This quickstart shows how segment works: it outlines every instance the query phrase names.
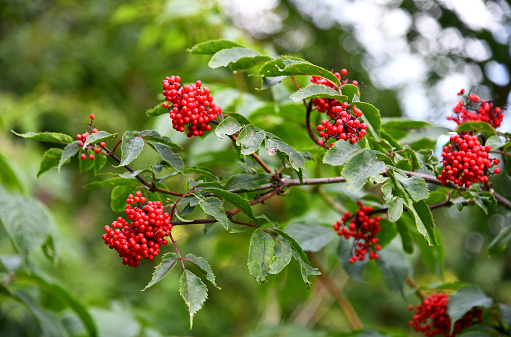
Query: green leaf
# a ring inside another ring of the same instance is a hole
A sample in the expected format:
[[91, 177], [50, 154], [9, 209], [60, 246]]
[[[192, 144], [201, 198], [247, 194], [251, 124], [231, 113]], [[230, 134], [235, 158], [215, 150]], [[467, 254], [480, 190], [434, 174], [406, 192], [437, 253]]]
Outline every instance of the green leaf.
[[282, 141], [278, 139], [272, 138], [267, 138], [265, 142], [265, 146], [267, 151], [267, 154], [271, 156], [277, 154], [277, 150], [284, 153], [288, 155], [289, 161], [294, 170], [298, 171], [300, 168], [305, 170], [305, 161], [303, 157], [299, 152], [289, 145]]
[[138, 186], [139, 184], [138, 180], [132, 179], [134, 178], [129, 179], [117, 177], [116, 178], [106, 179], [108, 180], [97, 181], [91, 182], [81, 187], [85, 189], [90, 189], [98, 187], [109, 186]]
[[94, 160], [90, 160], [88, 157], [90, 153], [89, 151], [85, 151], [85, 153], [87, 156], [87, 158], [83, 160], [80, 157], [79, 164], [79, 171], [81, 172], [85, 172], [90, 170], [94, 168], [94, 164], [95, 158]]
[[117, 212], [125, 212], [126, 201], [130, 193], [134, 195], [139, 188], [135, 186], [116, 186], [111, 193], [111, 207], [112, 211]]
[[365, 120], [369, 128], [370, 126], [379, 137], [380, 135], [381, 121], [381, 117], [379, 109], [368, 103], [364, 102], [354, 102], [351, 104], [363, 111], [363, 119]]
[[292, 251], [292, 255], [294, 259], [298, 262], [302, 278], [309, 288], [312, 284], [308, 279], [309, 276], [312, 276], [321, 275], [321, 273], [318, 269], [313, 267], [300, 256], [296, 251]]
[[421, 176], [404, 177], [400, 175], [396, 175], [397, 180], [398, 179], [405, 191], [412, 199], [415, 202], [422, 200], [427, 199], [429, 195], [429, 191], [426, 182]]
[[392, 246], [388, 246], [379, 252], [379, 257], [376, 261], [379, 268], [381, 270], [389, 289], [398, 293], [403, 297], [405, 297], [403, 287], [409, 274], [411, 274], [412, 269], [411, 264], [402, 250]]
[[269, 272], [271, 274], [276, 274], [280, 273], [283, 269], [283, 268], [287, 266], [291, 260], [293, 251], [291, 247], [288, 243], [283, 240], [282, 239], [279, 243], [281, 248], [280, 249], [280, 255], [278, 256], [274, 256], [271, 261]]
[[187, 254], [185, 258], [183, 259], [193, 264], [198, 268], [205, 274], [206, 274], [206, 279], [213, 284], [216, 288], [221, 289], [216, 283], [215, 278], [215, 276], [207, 260], [202, 257], [199, 257], [193, 254]]
[[69, 161], [68, 160], [68, 159], [75, 155], [79, 151], [81, 147], [78, 145], [78, 141], [74, 141], [66, 146], [64, 149], [58, 165], [58, 171], [60, 174], [60, 168]]
[[185, 174], [194, 173], [199, 174], [206, 177], [208, 179], [212, 181], [217, 181], [217, 177], [215, 173], [210, 169], [206, 167], [185, 167], [183, 171]]
[[497, 150], [504, 146], [505, 145], [502, 141], [499, 136], [493, 136], [489, 138], [486, 141], [485, 145], [489, 145], [491, 148], [491, 150]]
[[92, 145], [97, 143], [104, 142], [109, 141], [107, 140], [118, 138], [119, 136], [117, 133], [111, 134], [105, 131], [98, 131], [97, 133], [93, 133], [89, 136], [87, 137], [86, 141], [83, 146], [84, 149], [87, 145]]
[[212, 40], [203, 42], [196, 45], [189, 49], [188, 51], [195, 54], [214, 54], [221, 50], [231, 48], [240, 47], [244, 47], [236, 42], [222, 39], [218, 40]]
[[475, 194], [474, 197], [475, 204], [481, 208], [488, 216], [489, 212], [489, 211], [496, 212], [497, 210], [497, 202], [493, 194], [488, 191], [483, 191], [485, 192]]
[[252, 219], [257, 220], [254, 214], [251, 206], [248, 200], [243, 198], [237, 194], [232, 193], [228, 191], [216, 188], [204, 188], [204, 191], [212, 193], [220, 197], [229, 202], [240, 209]]
[[273, 77], [287, 75], [287, 76], [294, 75], [310, 75], [322, 77], [329, 80], [336, 85], [339, 86], [340, 82], [334, 74], [321, 67], [317, 66], [297, 57], [286, 56], [282, 56], [274, 60], [268, 62], [261, 67], [259, 71], [259, 74], [266, 77]]
[[363, 261], [358, 260], [353, 263], [349, 262], [353, 254], [354, 240], [353, 238], [347, 239], [340, 237], [337, 253], [337, 256], [343, 268], [349, 277], [354, 280], [364, 283], [361, 277], [364, 269], [368, 261], [368, 258]]
[[274, 77], [262, 77], [261, 91], [262, 90], [264, 90], [276, 85], [280, 83], [286, 76], [278, 76]]
[[140, 138], [135, 136], [132, 131], [126, 131], [122, 137], [121, 152], [121, 163], [117, 167], [121, 167], [127, 165], [139, 156], [144, 146], [144, 141]]
[[[411, 223], [411, 220], [409, 216], [404, 216], [399, 219], [396, 223], [396, 227], [400, 235], [403, 249], [407, 254], [413, 254], [414, 250], [414, 240], [412, 236], [412, 233], [409, 228], [408, 223]], [[429, 248], [430, 247], [424, 239], [420, 236], [420, 242], [419, 246], [422, 244]]]
[[258, 52], [251, 50], [247, 48], [239, 47], [235, 47], [231, 48], [225, 49], [219, 51], [213, 55], [208, 64], [210, 68], [214, 68], [231, 66], [231, 70], [243, 69], [248, 68], [260, 62], [268, 61], [272, 59], [271, 57], [259, 54]]
[[466, 122], [459, 125], [456, 130], [457, 133], [474, 131], [477, 132], [483, 133], [483, 134], [488, 140], [490, 137], [495, 135], [495, 130], [489, 123], [480, 121], [473, 121], [471, 122]]
[[199, 198], [199, 204], [200, 206], [206, 214], [213, 216], [216, 220], [220, 222], [223, 227], [227, 230], [229, 230], [229, 226], [227, 217], [223, 208], [221, 200], [215, 197], [211, 197], [206, 199]]
[[158, 143], [169, 146], [170, 147], [174, 147], [179, 149], [183, 148], [179, 145], [173, 142], [170, 138], [165, 136], [161, 136], [158, 132], [151, 130], [145, 130], [138, 133], [138, 136], [147, 141], [150, 141], [154, 143]]
[[11, 131], [11, 132], [20, 137], [46, 142], [63, 143], [71, 143], [75, 140], [72, 137], [66, 134], [59, 133], [53, 132], [39, 132], [41, 133], [32, 132], [20, 134], [12, 130]]
[[358, 143], [354, 143], [342, 141], [339, 141], [333, 144], [335, 145], [327, 151], [323, 159], [323, 163], [328, 164], [334, 166], [339, 166], [343, 165], [353, 156], [361, 151], [360, 145]]
[[271, 177], [271, 174], [256, 174], [238, 173], [229, 178], [226, 183], [226, 188], [230, 190], [249, 190], [257, 188], [263, 184], [268, 183]]
[[103, 154], [98, 154], [95, 159], [94, 162], [94, 173], [97, 174], [106, 164], [107, 160], [107, 156]]
[[358, 96], [359, 90], [358, 86], [356, 86], [352, 84], [345, 84], [341, 86], [340, 91], [343, 95], [347, 97], [347, 101], [348, 103], [352, 103], [356, 95], [357, 96]]
[[339, 92], [332, 88], [325, 85], [319, 84], [311, 84], [299, 90], [291, 95], [290, 98], [295, 101], [300, 101], [304, 99], [323, 98], [335, 99], [341, 102], [347, 101], [348, 97], [345, 95], [340, 95]]
[[46, 242], [48, 237], [55, 235], [55, 230], [56, 226], [53, 219], [45, 206], [35, 199], [17, 195], [11, 195], [5, 192], [0, 194], [0, 220], [15, 249], [23, 256], [25, 262], [25, 266], [28, 267], [28, 253], [32, 250], [41, 246]]
[[228, 117], [222, 121], [216, 128], [215, 130], [215, 134], [219, 137], [223, 139], [226, 135], [231, 135], [238, 132], [241, 128], [242, 127], [237, 120], [232, 117]]
[[230, 63], [229, 68], [233, 71], [240, 70], [244, 70], [252, 67], [260, 63], [269, 61], [273, 59], [272, 57], [265, 55], [258, 55], [254, 56], [248, 56], [239, 58], [236, 62], [234, 62]]
[[[277, 227], [271, 227], [270, 230], [282, 236], [291, 247], [300, 257], [300, 258], [308, 264], [310, 264], [310, 263], [307, 256], [300, 245], [295, 239], [285, 232], [281, 230]], [[264, 217], [267, 219], [265, 215]]]
[[241, 154], [245, 155], [249, 155], [257, 151], [265, 137], [265, 131], [258, 131], [256, 132], [254, 127], [250, 123], [249, 125], [244, 126], [236, 140], [236, 145], [242, 147]]
[[[18, 170], [11, 159], [2, 153], [0, 151], [0, 185], [2, 185], [12, 192], [25, 193], [25, 188], [21, 178]], [[57, 149], [58, 150], [62, 151], [63, 150]], [[43, 159], [44, 161], [44, 154]], [[47, 152], [51, 150], [46, 151]]]
[[346, 188], [350, 191], [358, 191], [364, 186], [368, 178], [376, 177], [385, 171], [385, 164], [377, 159], [375, 153], [368, 149], [364, 149], [351, 157], [346, 164], [342, 172], [342, 176], [346, 177], [347, 183]]
[[292, 223], [286, 227], [287, 233], [296, 240], [304, 251], [317, 252], [327, 245], [333, 238], [335, 233], [331, 228], [319, 225], [308, 223], [310, 224]]
[[388, 220], [391, 222], [395, 222], [399, 220], [403, 212], [404, 201], [401, 197], [393, 196], [390, 200], [386, 201], [386, 202], [388, 206]]
[[444, 245], [442, 239], [441, 233], [437, 231], [436, 236], [440, 244], [431, 246], [417, 233], [413, 233], [414, 237], [416, 237], [415, 241], [418, 246], [420, 250], [420, 254], [421, 260], [426, 267], [439, 278], [443, 280], [444, 266], [445, 254]]
[[228, 113], [228, 117], [231, 117], [235, 119], [240, 125], [244, 125], [251, 124], [249, 120], [244, 116], [238, 113], [230, 112]]
[[468, 286], [460, 289], [455, 293], [450, 296], [447, 305], [447, 312], [451, 319], [451, 331], [453, 330], [455, 323], [474, 307], [488, 308], [493, 304], [493, 299], [487, 296], [478, 288], [472, 286]]
[[489, 252], [491, 256], [497, 256], [503, 253], [506, 249], [507, 245], [511, 239], [511, 225], [507, 225], [509, 226], [502, 227], [497, 235], [490, 243], [488, 247]]
[[[161, 157], [163, 159], [169, 163], [175, 170], [182, 173], [184, 169], [184, 163], [182, 159], [179, 155], [172, 151], [170, 147], [166, 145], [158, 143], [148, 142], [157, 152]], [[139, 139], [141, 138], [136, 138]]]
[[144, 291], [167, 276], [168, 273], [172, 270], [179, 260], [179, 256], [175, 253], [170, 252], [163, 255], [161, 263], [156, 267], [151, 280], [142, 291]]
[[275, 254], [275, 244], [273, 238], [258, 227], [254, 232], [251, 238], [248, 256], [248, 262], [247, 262], [249, 273], [255, 278], [257, 282], [261, 284], [265, 282], [270, 269], [270, 265]]
[[190, 330], [193, 325], [193, 317], [196, 312], [201, 309], [205, 301], [208, 297], [208, 293], [206, 285], [195, 274], [188, 270], [184, 270], [184, 271], [180, 279], [180, 294], [184, 300], [187, 306], [190, 313]]
[[[162, 103], [157, 104], [154, 108], [146, 110], [146, 116], [151, 117], [156, 117], [164, 114], [168, 114], [169, 112], [168, 108], [164, 108], [162, 105]], [[168, 104], [171, 105], [171, 103]]]
[[424, 200], [411, 204], [412, 203], [406, 203], [406, 206], [413, 216], [415, 220], [418, 231], [423, 235], [430, 245], [434, 245], [438, 244], [436, 239], [435, 230], [434, 232], [435, 226], [433, 218], [431, 211], [428, 206]]

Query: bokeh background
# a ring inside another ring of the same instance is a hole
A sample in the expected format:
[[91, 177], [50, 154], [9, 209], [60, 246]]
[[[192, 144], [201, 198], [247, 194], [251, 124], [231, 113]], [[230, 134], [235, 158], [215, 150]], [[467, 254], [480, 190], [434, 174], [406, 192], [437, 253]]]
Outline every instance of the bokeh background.
[[[90, 173], [79, 173], [77, 162], [63, 168], [59, 176], [56, 169], [35, 178], [42, 154], [50, 146], [18, 138], [10, 132], [53, 131], [74, 135], [83, 132], [89, 113], [96, 114], [95, 126], [112, 133], [153, 128], [185, 146], [187, 163], [209, 166], [226, 173], [236, 158], [228, 150], [228, 144], [212, 138], [208, 142], [190, 141], [174, 133], [166, 116], [149, 120], [144, 112], [161, 102], [161, 80], [168, 75], [180, 75], [185, 83], [200, 79], [212, 89], [217, 104], [254, 118], [255, 122], [283, 137], [294, 133], [292, 120], [264, 116], [271, 95], [257, 90], [260, 79], [241, 73], [232, 74], [229, 70], [208, 68], [206, 56], [188, 54], [187, 48], [210, 39], [227, 38], [271, 56], [286, 54], [302, 57], [325, 68], [337, 71], [347, 67], [350, 77], [361, 82], [363, 99], [379, 108], [383, 117], [401, 117], [422, 120], [453, 129], [455, 125], [444, 119], [458, 100], [456, 94], [462, 87], [506, 107], [511, 101], [511, 8], [507, 0], [483, 1], [316, 0], [204, 1], [197, 0], [139, 1], [90, 0], [86, 1], [0, 0], [0, 155], [14, 170], [23, 186], [12, 187], [7, 180], [1, 183], [11, 192], [35, 196], [51, 210], [57, 224], [61, 254], [59, 262], [53, 266], [39, 252], [33, 252], [33, 262], [41, 272], [51, 275], [90, 309], [103, 336], [287, 336], [317, 336], [350, 329], [341, 310], [316, 280], [309, 291], [301, 281], [296, 266], [259, 287], [245, 270], [249, 234], [229, 235], [213, 231], [203, 236], [201, 227], [180, 229], [185, 238], [181, 241], [183, 250], [207, 257], [217, 275], [222, 291], [211, 289], [206, 305], [198, 314], [190, 332], [188, 313], [178, 293], [179, 273], [174, 273], [146, 292], [139, 292], [149, 280], [155, 264], [146, 264], [136, 269], [125, 268], [100, 239], [103, 226], [119, 216], [110, 210], [108, 188], [87, 190], [80, 188], [95, 177]], [[500, 301], [511, 303], [511, 258], [490, 259], [485, 251], [490, 240], [511, 219], [503, 213], [486, 216], [473, 208], [460, 212], [454, 208], [435, 211], [446, 245], [445, 280], [473, 282]], [[348, 280], [335, 259], [335, 239], [320, 254], [332, 271], [332, 278], [342, 285], [363, 321], [376, 328], [391, 328], [408, 333], [406, 301], [388, 291], [376, 270], [367, 271], [367, 285]], [[295, 189], [284, 202], [274, 201], [263, 210], [282, 224], [299, 215], [307, 221], [332, 224], [339, 216], [303, 190]], [[0, 297], [0, 335], [13, 336], [38, 335], [31, 314], [19, 305]], [[69, 335], [85, 335], [84, 329], [70, 311], [42, 291], [32, 289], [41, 305], [52, 309], [67, 324]], [[416, 279], [425, 283], [440, 281], [422, 267], [417, 253], [409, 258], [416, 264]], [[5, 233], [0, 230], [0, 255], [15, 254]], [[511, 131], [511, 120], [506, 109], [501, 131]], [[293, 145], [311, 146], [304, 133], [304, 140], [293, 140]], [[0, 268], [1, 282], [5, 282], [5, 266]]]

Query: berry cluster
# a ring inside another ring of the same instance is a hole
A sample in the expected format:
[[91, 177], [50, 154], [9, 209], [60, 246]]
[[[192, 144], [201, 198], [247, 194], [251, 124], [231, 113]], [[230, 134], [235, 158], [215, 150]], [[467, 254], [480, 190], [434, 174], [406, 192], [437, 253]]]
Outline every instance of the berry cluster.
[[[181, 86], [181, 78], [178, 76], [171, 76], [164, 79], [163, 83], [163, 94], [167, 102], [162, 103], [163, 108], [170, 109], [169, 114], [172, 120], [173, 128], [180, 132], [185, 132], [185, 126], [188, 125], [187, 137], [204, 135], [204, 132], [212, 130], [209, 122], [215, 120], [222, 111], [221, 107], [213, 103], [213, 98], [210, 91], [206, 86], [201, 90], [202, 82], [197, 80], [195, 84]], [[171, 107], [168, 102], [172, 103]]]
[[[455, 122], [459, 125], [466, 122], [477, 121], [482, 121], [491, 124], [494, 128], [498, 128], [501, 124], [503, 117], [502, 108], [494, 106], [493, 102], [489, 101], [481, 101], [479, 96], [472, 94], [465, 97], [465, 100], [460, 100], [454, 108], [453, 107], [454, 116], [448, 116], [447, 119]], [[463, 88], [457, 95], [463, 96], [465, 92]]]
[[[312, 100], [313, 105], [318, 107], [318, 112], [327, 112], [332, 119], [335, 115], [331, 110], [332, 107], [338, 106], [341, 104], [335, 99], [321, 98], [317, 98]], [[310, 81], [314, 84], [321, 84], [329, 87], [335, 89], [337, 89], [335, 85], [327, 79], [320, 77], [312, 76]], [[340, 75], [346, 76], [348, 72], [346, 69], [342, 69], [340, 74], [336, 72], [332, 72], [339, 80], [342, 85], [349, 83], [348, 80], [342, 80]], [[357, 86], [358, 86], [358, 81], [355, 80], [350, 83]]]
[[359, 208], [352, 217], [351, 212], [346, 212], [342, 218], [333, 225], [333, 228], [337, 231], [339, 236], [343, 236], [345, 239], [354, 238], [354, 251], [353, 255], [349, 261], [352, 265], [356, 260], [364, 261], [367, 253], [369, 253], [369, 259], [377, 259], [379, 256], [377, 251], [381, 250], [381, 245], [378, 244], [379, 240], [376, 236], [380, 231], [381, 216], [371, 217], [367, 214], [373, 210], [371, 206], [364, 206], [359, 200], [357, 204]]
[[[450, 137], [450, 143], [443, 147], [443, 168], [438, 178], [445, 185], [449, 180], [460, 186], [470, 187], [473, 182], [488, 182], [489, 169], [499, 164], [499, 159], [491, 159], [488, 152], [492, 149], [489, 145], [484, 146], [479, 141], [477, 136], [472, 136], [468, 134], [461, 136], [458, 134]], [[497, 168], [492, 173], [499, 174], [501, 169]]]
[[[103, 240], [111, 249], [115, 249], [123, 259], [123, 264], [134, 267], [138, 266], [142, 257], [151, 260], [160, 253], [160, 245], [167, 245], [168, 241], [162, 238], [170, 234], [172, 227], [169, 214], [164, 212], [164, 208], [159, 201], [148, 201], [146, 205], [142, 206], [146, 202], [146, 198], [142, 197], [140, 191], [136, 191], [135, 196], [129, 194], [125, 211], [132, 223], [128, 223], [124, 218], [118, 217], [116, 221], [113, 221], [111, 227], [107, 225], [104, 227], [106, 234], [102, 235]], [[140, 207], [131, 207], [136, 203]]]
[[[431, 295], [424, 299], [422, 304], [417, 304], [413, 318], [409, 323], [417, 332], [421, 332], [428, 336], [443, 335], [447, 337], [451, 337], [455, 336], [464, 329], [482, 321], [482, 310], [478, 308], [474, 308], [468, 312], [459, 320], [454, 324], [454, 331], [450, 334], [451, 326], [451, 320], [447, 313], [447, 306], [449, 295], [441, 293], [434, 293]], [[411, 304], [408, 309], [412, 310], [415, 308]]]
[[[90, 148], [94, 153], [90, 153], [92, 154], [87, 155], [88, 149], [86, 149], [83, 151], [85, 152], [80, 155], [81, 160], [86, 160], [88, 157], [91, 161], [95, 159], [95, 155], [93, 154], [98, 154], [100, 153], [102, 147], [103, 149], [106, 145], [105, 141], [100, 143], [100, 148], [99, 148], [95, 146]], [[86, 142], [87, 138], [90, 134], [89, 132], [85, 132], [85, 133], [76, 135], [76, 139], [78, 140], [78, 144], [81, 148]], [[92, 133], [96, 133], [99, 131], [95, 128], [91, 129], [92, 121], [94, 120], [95, 116], [94, 114], [90, 114], [91, 124], [90, 126], [89, 124], [89, 129]]]

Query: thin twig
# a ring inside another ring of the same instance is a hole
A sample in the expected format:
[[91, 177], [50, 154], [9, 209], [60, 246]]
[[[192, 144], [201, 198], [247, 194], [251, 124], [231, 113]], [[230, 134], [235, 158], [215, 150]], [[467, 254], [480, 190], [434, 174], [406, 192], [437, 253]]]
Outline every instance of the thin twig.
[[[262, 168], [268, 173], [273, 173], [273, 172], [259, 156], [254, 152], [251, 155]], [[230, 135], [229, 137], [235, 142], [236, 142], [237, 138], [235, 135]]]
[[427, 297], [423, 290], [418, 290], [418, 287], [410, 276], [409, 275], [406, 281], [406, 282], [412, 289], [416, 290], [416, 294], [422, 301]]

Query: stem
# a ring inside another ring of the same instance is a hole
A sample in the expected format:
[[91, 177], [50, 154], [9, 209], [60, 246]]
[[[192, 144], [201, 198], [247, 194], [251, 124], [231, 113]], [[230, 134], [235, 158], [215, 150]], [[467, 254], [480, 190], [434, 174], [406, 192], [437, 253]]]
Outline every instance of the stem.
[[[268, 173], [273, 173], [273, 172], [255, 152], [251, 154], [251, 155], [262, 168]], [[237, 138], [235, 135], [230, 135], [229, 137], [235, 142], [236, 142]]]
[[332, 199], [320, 185], [316, 190], [317, 190], [319, 194], [327, 204], [331, 207], [336, 211], [341, 214], [345, 214], [347, 210], [343, 208]]
[[506, 152], [504, 151], [492, 150], [488, 152], [491, 153], [496, 153], [505, 155], [510, 156], [511, 156], [511, 153]]
[[174, 240], [171, 232], [169, 232], [169, 236], [176, 250], [182, 265], [184, 271], [186, 268], [184, 264], [183, 258], [177, 245], [175, 240]]
[[[307, 106], [306, 115], [306, 128], [310, 138], [317, 144], [318, 144], [319, 139], [315, 136], [310, 126], [310, 117], [312, 109], [312, 99]], [[327, 149], [330, 149], [330, 147], [325, 144], [324, 144], [321, 146]]]
[[416, 294], [421, 300], [422, 301], [427, 297], [423, 290], [418, 290], [418, 287], [410, 276], [409, 275], [406, 281], [406, 282], [411, 288], [416, 290]]

